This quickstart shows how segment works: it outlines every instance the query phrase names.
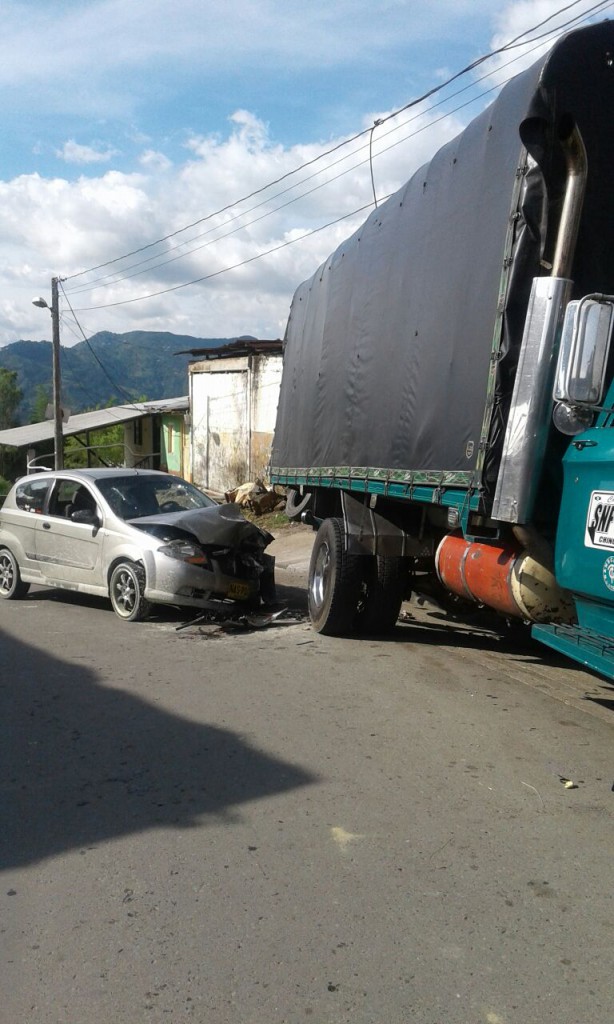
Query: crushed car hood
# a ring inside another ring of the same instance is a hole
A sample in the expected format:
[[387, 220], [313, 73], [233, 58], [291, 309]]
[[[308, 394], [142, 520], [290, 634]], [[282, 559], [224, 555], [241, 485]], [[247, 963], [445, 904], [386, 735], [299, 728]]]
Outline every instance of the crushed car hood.
[[209, 546], [234, 547], [241, 545], [252, 545], [263, 551], [274, 538], [271, 534], [247, 520], [236, 503], [228, 503], [209, 507], [137, 518], [128, 520], [131, 525], [147, 532], [149, 527], [169, 526], [185, 532], [195, 537], [200, 544]]

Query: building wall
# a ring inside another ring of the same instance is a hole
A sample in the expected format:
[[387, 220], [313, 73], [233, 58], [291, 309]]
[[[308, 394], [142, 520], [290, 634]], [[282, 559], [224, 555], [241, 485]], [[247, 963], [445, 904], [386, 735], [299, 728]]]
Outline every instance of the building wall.
[[154, 468], [159, 450], [159, 440], [155, 435], [153, 417], [147, 416], [124, 423], [124, 439], [125, 465], [130, 468], [137, 466], [144, 468]]
[[160, 469], [176, 475], [183, 476], [184, 463], [183, 459], [184, 449], [184, 415], [167, 413], [161, 416], [160, 435]]
[[193, 363], [190, 367], [190, 390], [192, 425], [192, 473], [194, 482], [198, 485], [220, 491], [226, 491], [239, 484], [264, 476], [269, 459], [281, 379], [282, 355], [266, 356], [253, 355]]

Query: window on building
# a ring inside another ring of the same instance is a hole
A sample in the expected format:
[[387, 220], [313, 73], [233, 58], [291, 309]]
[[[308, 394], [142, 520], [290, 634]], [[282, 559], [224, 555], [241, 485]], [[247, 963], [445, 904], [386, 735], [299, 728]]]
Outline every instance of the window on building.
[[143, 442], [143, 422], [140, 418], [133, 421], [133, 442], [135, 446], [142, 446]]

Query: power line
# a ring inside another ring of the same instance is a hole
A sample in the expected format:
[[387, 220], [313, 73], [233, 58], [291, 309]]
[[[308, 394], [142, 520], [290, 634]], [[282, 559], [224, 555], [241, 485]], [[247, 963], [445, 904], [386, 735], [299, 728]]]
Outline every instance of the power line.
[[[113, 259], [69, 276], [65, 279], [69, 281], [112, 265], [159, 245], [246, 202], [312, 165], [372, 132], [371, 126], [332, 147], [245, 196], [156, 240]], [[380, 120], [383, 125], [405, 111], [423, 102], [442, 90], [463, 75], [476, 68], [493, 57], [508, 50], [549, 35], [551, 30], [536, 38], [519, 42], [524, 38], [585, 0], [573, 0], [573, 2], [560, 9], [505, 44], [478, 58], [444, 81]], [[602, 0], [587, 10], [565, 22], [555, 30], [556, 35], [575, 22], [586, 20], [598, 11], [612, 6], [611, 0]]]
[[[363, 206], [342, 217], [337, 218], [322, 225], [295, 238], [279, 244], [236, 263], [205, 275], [202, 275], [186, 282], [165, 288], [127, 299], [119, 300], [109, 303], [102, 303], [85, 307], [80, 307], [78, 311], [91, 311], [114, 307], [140, 301], [144, 301], [150, 298], [158, 297], [200, 283], [210, 280], [220, 275], [245, 266], [259, 259], [272, 254], [290, 245], [303, 240], [308, 237], [345, 220], [355, 216], [360, 213], [369, 208], [372, 204], [370, 203], [365, 206]], [[187, 252], [163, 261], [150, 269], [158, 269], [164, 266], [168, 263], [173, 262], [195, 252], [216, 241], [218, 241], [230, 234], [247, 226], [250, 224], [263, 219], [267, 216], [271, 215], [271, 213], [283, 208], [321, 188], [335, 180], [339, 177], [353, 169], [357, 166], [360, 166], [369, 160], [364, 160], [349, 168], [332, 178], [308, 191], [300, 196], [288, 201], [286, 204], [283, 204], [274, 211], [270, 211], [258, 218], [255, 218], [254, 221], [250, 222], [228, 232], [224, 235], [219, 236], [207, 243], [206, 243]], [[423, 126], [411, 135], [408, 137], [412, 137], [422, 131], [441, 120], [446, 116], [449, 116], [457, 110], [474, 102], [479, 98], [489, 92], [500, 87], [496, 85], [487, 90], [470, 100], [456, 108], [447, 114]], [[590, 10], [589, 14], [597, 9], [601, 9], [612, 6], [612, 3], [607, 0], [602, 0], [602, 2], [595, 5]], [[501, 52], [516, 45], [517, 39], [522, 37], [516, 37], [516, 40], [513, 40], [508, 44], [492, 52], [494, 54]], [[146, 271], [142, 270], [137, 274], [121, 276], [111, 283], [116, 284], [121, 283], [122, 280], [126, 280], [131, 277], [138, 276]], [[391, 144], [387, 147], [379, 151], [378, 156], [405, 141], [405, 137]], [[401, 110], [406, 110], [414, 106], [420, 101], [418, 100], [406, 105], [403, 109], [402, 107]], [[535, 26], [528, 32], [532, 32], [542, 24], [552, 19], [552, 15], [537, 26]], [[475, 67], [488, 58], [481, 58], [470, 66]], [[392, 114], [382, 120], [382, 124], [390, 120], [397, 114]], [[459, 72], [448, 80], [449, 82], [454, 80], [460, 76], [463, 72]], [[575, 0], [575, 2], [562, 10], [566, 10], [578, 3], [581, 0]], [[578, 20], [578, 18], [573, 18], [562, 27], [565, 27], [572, 22]], [[542, 36], [536, 38], [542, 38], [551, 34], [551, 30]], [[203, 218], [203, 220], [210, 219], [215, 215], [213, 214], [207, 218]], [[583, 18], [585, 19], [588, 12], [584, 12]], [[398, 126], [390, 131], [398, 131]], [[464, 89], [453, 95], [457, 95], [465, 90]], [[529, 41], [535, 43], [537, 39], [533, 39]], [[322, 172], [316, 172], [316, 174], [309, 177], [318, 176], [316, 175]], [[334, 164], [326, 168], [328, 171]], [[558, 34], [559, 30], [558, 28], [554, 34]], [[439, 87], [436, 89], [430, 92], [438, 91]], [[203, 223], [202, 219], [200, 222], [194, 222], [197, 223]], [[342, 161], [348, 158], [345, 156]], [[370, 133], [373, 129], [368, 129]], [[340, 149], [338, 145], [335, 149]], [[91, 286], [86, 289], [91, 290]], [[340, 161], [335, 161], [335, 163], [342, 162]], [[180, 243], [183, 244], [191, 244], [189, 243]], [[312, 163], [315, 161], [311, 161], [308, 163]], [[511, 60], [508, 64], [513, 62]], [[145, 262], [152, 262], [149, 260]], [[85, 289], [78, 289], [80, 291]], [[204, 234], [210, 233], [209, 231]], [[470, 88], [469, 86], [464, 88]], [[192, 239], [193, 242], [196, 239]], [[562, 13], [560, 10], [559, 14]], [[287, 177], [288, 175], [283, 176]]]
[[100, 305], [79, 308], [77, 312], [84, 312], [115, 307], [132, 303], [170, 293], [212, 279], [229, 271], [238, 269], [296, 243], [325, 229], [350, 218], [371, 208], [373, 203], [369, 202], [362, 207], [325, 224], [306, 232], [302, 235], [284, 242], [235, 264], [190, 281], [173, 286], [145, 295]]
[[[161, 296], [212, 279], [230, 271], [238, 269], [291, 245], [301, 241], [344, 220], [349, 219], [370, 208], [374, 204], [371, 202], [341, 217], [328, 222], [302, 234], [293, 239], [286, 241], [239, 262], [222, 268], [218, 270], [183, 283], [130, 298], [86, 307], [80, 307], [79, 312], [91, 311], [114, 307]], [[423, 125], [414, 132], [392, 143], [378, 152], [379, 156], [429, 128], [491, 92], [501, 87], [497, 84], [482, 92], [437, 118]], [[234, 233], [241, 228], [237, 228], [217, 237], [210, 242], [158, 264], [154, 269], [158, 269], [185, 256], [189, 255]], [[368, 157], [308, 191], [297, 198], [303, 198], [324, 187], [355, 168], [369, 162]], [[140, 271], [139, 274], [127, 275], [111, 283], [117, 284], [136, 276], [146, 271]], [[294, 199], [276, 209], [273, 213], [298, 200]], [[256, 219], [243, 227], [261, 220], [270, 214], [266, 214]], [[454, 94], [456, 96], [467, 90], [471, 86], [468, 86]], [[505, 65], [505, 68], [519, 58], [516, 58]], [[391, 134], [396, 128], [386, 134]], [[412, 118], [408, 124], [416, 118]], [[381, 199], [390, 198], [385, 196]]]
[[81, 325], [72, 307], [61, 282], [60, 287], [75, 322], [89, 350], [97, 363], [119, 396], [127, 400], [127, 404], [129, 404], [136, 408], [135, 401], [133, 397], [120, 385], [113, 379], [100, 359], [94, 350]]
[[[135, 263], [125, 270], [135, 269], [135, 274], [124, 273], [120, 275], [112, 274], [76, 288], [70, 294], [77, 294], [93, 290], [95, 285], [107, 281], [106, 287], [120, 283], [153, 270], [157, 270], [197, 252], [255, 224], [322, 189], [345, 175], [367, 163], [371, 164], [371, 138], [374, 128], [384, 122], [378, 120], [370, 130], [369, 156], [323, 182], [265, 213], [223, 233], [208, 241], [185, 252], [165, 259], [165, 253]], [[464, 103], [458, 105], [439, 117], [432, 120], [387, 146], [379, 149], [378, 157], [440, 122], [498, 89], [509, 80], [509, 78], [502, 82], [483, 90]], [[295, 185], [283, 190], [272, 198], [277, 199], [291, 191], [299, 185], [304, 184], [326, 171], [356, 155], [359, 151], [357, 150], [334, 161], [321, 170], [311, 174]], [[461, 95], [489, 76], [485, 74], [480, 78], [433, 105], [427, 113], [431, 113], [437, 107]], [[383, 137], [391, 135], [416, 120], [421, 115], [416, 115], [386, 131]], [[194, 237], [171, 248], [178, 249], [210, 234], [216, 229], [212, 228]], [[498, 70], [506, 68], [524, 57], [526, 53], [511, 59]], [[262, 201], [244, 212], [249, 213], [266, 205], [266, 201]], [[234, 217], [228, 223], [241, 219], [244, 215], [239, 214]], [[161, 261], [152, 267], [147, 265], [157, 259]], [[539, 44], [535, 44], [527, 53], [539, 48]], [[371, 177], [373, 186], [373, 175]]]

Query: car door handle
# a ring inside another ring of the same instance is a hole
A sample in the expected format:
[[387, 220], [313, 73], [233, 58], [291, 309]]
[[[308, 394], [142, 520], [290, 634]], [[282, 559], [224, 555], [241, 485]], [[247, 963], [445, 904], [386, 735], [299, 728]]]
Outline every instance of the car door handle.
[[48, 530], [51, 528], [51, 524], [47, 522], [43, 522], [42, 526], [44, 530], [45, 529]]

